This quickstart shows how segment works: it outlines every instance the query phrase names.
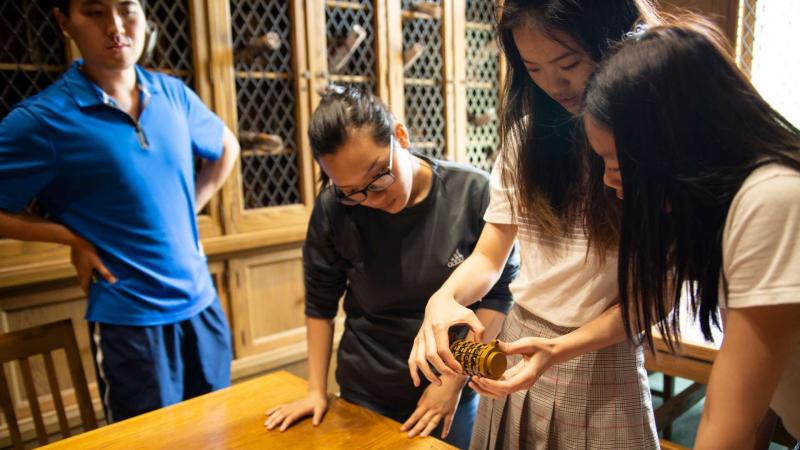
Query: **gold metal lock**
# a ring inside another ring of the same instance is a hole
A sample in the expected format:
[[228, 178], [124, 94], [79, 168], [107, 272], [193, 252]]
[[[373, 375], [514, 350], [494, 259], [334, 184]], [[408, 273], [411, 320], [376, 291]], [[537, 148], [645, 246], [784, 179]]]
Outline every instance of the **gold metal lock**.
[[497, 349], [497, 339], [493, 340], [488, 344], [483, 344], [473, 341], [462, 339], [456, 339], [450, 345], [450, 349], [456, 359], [461, 365], [467, 375], [474, 376], [479, 376], [495, 380], [501, 377], [507, 367], [506, 354]]

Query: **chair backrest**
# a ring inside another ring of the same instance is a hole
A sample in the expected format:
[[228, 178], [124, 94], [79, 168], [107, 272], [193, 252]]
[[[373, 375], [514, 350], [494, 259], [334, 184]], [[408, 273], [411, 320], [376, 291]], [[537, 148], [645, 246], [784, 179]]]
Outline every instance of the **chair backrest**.
[[60, 430], [63, 437], [70, 437], [70, 430], [53, 361], [52, 352], [64, 349], [84, 431], [97, 428], [97, 422], [87, 384], [71, 319], [61, 321], [16, 331], [0, 334], [0, 406], [3, 410], [9, 429], [12, 445], [16, 448], [23, 448], [23, 441], [16, 415], [7, 378], [3, 366], [11, 361], [18, 361], [22, 375], [22, 379], [34, 424], [38, 442], [43, 445], [48, 443], [48, 437], [34, 384], [33, 376], [28, 358], [35, 355], [42, 354], [47, 377], [57, 416]]

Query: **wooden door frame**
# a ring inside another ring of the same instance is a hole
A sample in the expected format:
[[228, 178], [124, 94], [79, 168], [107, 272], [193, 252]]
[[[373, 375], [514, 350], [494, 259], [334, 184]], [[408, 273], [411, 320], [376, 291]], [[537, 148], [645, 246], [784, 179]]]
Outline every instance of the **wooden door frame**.
[[[303, 75], [308, 71], [306, 33], [306, 4], [301, 0], [291, 0], [290, 12], [292, 52], [292, 67], [294, 75], [296, 134], [298, 170], [301, 203], [291, 205], [268, 207], [251, 210], [244, 210], [242, 186], [241, 162], [237, 161], [236, 167], [226, 183], [222, 191], [223, 226], [226, 234], [258, 232], [268, 229], [283, 228], [287, 229], [306, 228], [314, 198], [312, 158], [306, 132], [309, 115], [309, 86]], [[207, 0], [211, 54], [209, 62], [210, 78], [217, 81], [214, 86], [214, 107], [231, 130], [238, 131], [238, 121], [236, 87], [232, 42], [230, 2], [224, 0]]]

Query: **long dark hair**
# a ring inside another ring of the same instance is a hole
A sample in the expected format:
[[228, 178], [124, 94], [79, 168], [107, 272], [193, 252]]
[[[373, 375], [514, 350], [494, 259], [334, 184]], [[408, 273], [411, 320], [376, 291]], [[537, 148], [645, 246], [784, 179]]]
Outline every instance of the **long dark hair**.
[[[621, 39], [638, 21], [655, 22], [658, 16], [649, 0], [505, 0], [498, 12], [497, 34], [499, 45], [506, 58], [507, 74], [502, 88], [499, 131], [501, 139], [502, 171], [504, 183], [515, 188], [516, 194], [509, 193], [513, 213], [522, 215], [540, 228], [544, 234], [557, 238], [577, 223], [583, 213], [586, 197], [584, 152], [580, 149], [577, 129], [578, 121], [531, 80], [516, 46], [512, 32], [517, 27], [535, 27], [550, 35], [557, 30], [569, 34], [595, 62], [600, 61], [612, 43]], [[608, 243], [616, 232], [608, 227], [598, 227], [593, 241]]]
[[[347, 87], [332, 85], [327, 87], [318, 106], [311, 116], [308, 132], [313, 156], [317, 160], [321, 155], [335, 154], [347, 140], [351, 132], [355, 130], [367, 130], [374, 141], [379, 145], [388, 146], [394, 133], [395, 118], [386, 106], [376, 97], [370, 93], [355, 87]], [[329, 180], [327, 175], [320, 169], [320, 182], [322, 186], [327, 185]]]
[[[590, 81], [585, 100], [585, 114], [595, 123], [613, 132], [621, 174], [624, 195], [619, 253], [619, 283], [623, 315], [629, 336], [641, 342], [640, 329], [652, 348], [651, 326], [656, 325], [671, 347], [677, 342], [681, 292], [685, 288], [695, 314], [699, 316], [703, 335], [710, 340], [712, 324], [718, 326], [718, 307], [722, 260], [722, 234], [727, 215], [733, 198], [752, 171], [767, 162], [775, 162], [800, 170], [800, 132], [763, 99], [731, 58], [722, 35], [710, 22], [697, 18], [685, 18], [672, 25], [655, 27], [627, 40], [616, 54], [605, 61]], [[595, 180], [602, 177], [602, 171], [593, 173]]]

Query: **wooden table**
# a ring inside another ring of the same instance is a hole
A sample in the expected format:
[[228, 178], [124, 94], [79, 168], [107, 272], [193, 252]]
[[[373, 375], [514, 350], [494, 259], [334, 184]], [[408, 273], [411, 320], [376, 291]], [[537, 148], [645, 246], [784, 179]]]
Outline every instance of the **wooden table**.
[[723, 337], [722, 332], [712, 326], [713, 343], [707, 342], [703, 336], [698, 322], [694, 320], [693, 315], [689, 309], [687, 300], [682, 300], [679, 328], [680, 332], [679, 346], [674, 352], [670, 351], [665, 341], [658, 332], [657, 328], [653, 326], [653, 336], [656, 353], [645, 350], [645, 366], [647, 370], [661, 372], [668, 376], [675, 376], [685, 378], [701, 384], [707, 384], [712, 366]]
[[722, 340], [722, 333], [712, 327], [714, 343], [707, 343], [701, 333], [699, 324], [694, 321], [690, 313], [685, 308], [682, 312], [679, 326], [681, 331], [680, 346], [675, 353], [671, 353], [664, 340], [654, 328], [654, 342], [657, 354], [653, 355], [648, 351], [645, 352], [645, 366], [648, 370], [661, 372], [667, 375], [680, 377], [692, 380], [698, 383], [707, 384], [710, 374], [711, 367]]
[[433, 438], [407, 438], [406, 434], [399, 431], [401, 424], [338, 398], [334, 398], [322, 423], [315, 428], [307, 418], [284, 432], [269, 431], [264, 427], [265, 411], [276, 405], [295, 400], [305, 395], [307, 383], [302, 379], [281, 370], [234, 386], [66, 439], [41, 448], [52, 449], [128, 449], [135, 448], [158, 449], [289, 449], [298, 448], [329, 449], [454, 449], [450, 445]]

